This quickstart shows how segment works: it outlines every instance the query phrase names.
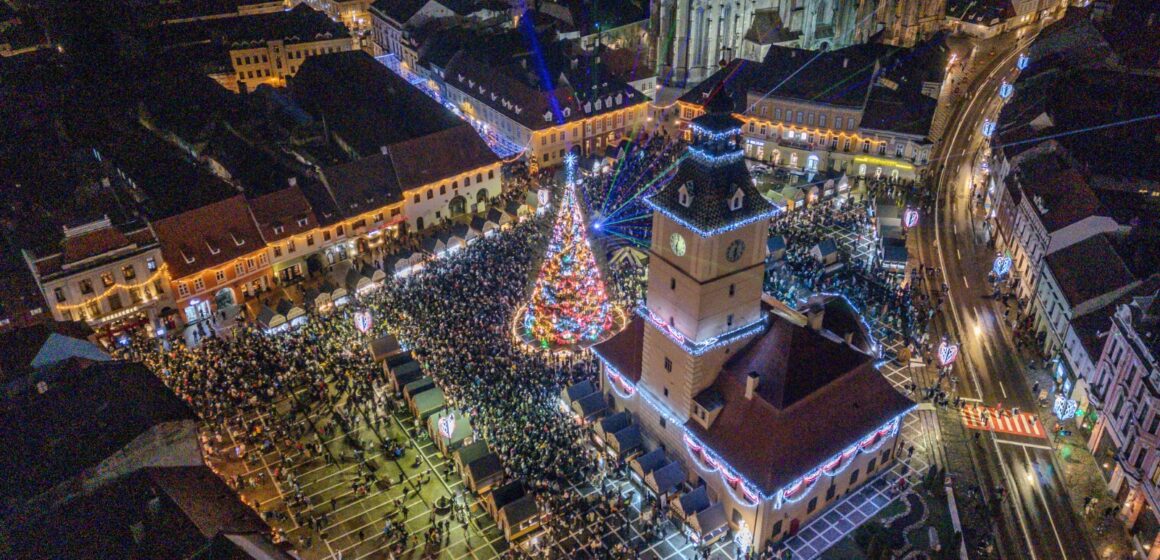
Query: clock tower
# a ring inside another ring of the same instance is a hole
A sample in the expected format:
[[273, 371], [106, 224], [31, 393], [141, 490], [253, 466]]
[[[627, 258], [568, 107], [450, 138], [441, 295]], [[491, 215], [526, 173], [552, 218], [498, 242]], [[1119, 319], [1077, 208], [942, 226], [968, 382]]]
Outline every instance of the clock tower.
[[690, 122], [693, 140], [671, 180], [645, 202], [654, 209], [646, 301], [640, 385], [683, 421], [693, 417], [707, 427], [718, 412], [712, 399], [697, 396], [713, 383], [728, 355], [764, 329], [766, 319], [760, 307], [769, 220], [777, 211], [756, 189], [745, 165], [741, 143], [741, 121], [732, 116], [733, 100], [719, 88], [706, 107], [708, 113]]

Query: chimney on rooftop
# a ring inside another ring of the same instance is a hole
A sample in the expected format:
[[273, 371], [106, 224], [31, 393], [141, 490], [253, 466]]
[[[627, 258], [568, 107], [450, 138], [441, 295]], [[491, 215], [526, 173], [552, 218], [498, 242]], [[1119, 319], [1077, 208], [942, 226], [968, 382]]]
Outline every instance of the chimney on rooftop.
[[754, 395], [760, 379], [759, 375], [755, 372], [749, 372], [746, 379], [745, 398], [751, 400]]
[[843, 68], [847, 68], [848, 66], [848, 57], [847, 57], [843, 59]]
[[288, 179], [288, 183], [290, 187], [296, 187], [297, 185], [297, 178], [295, 177], [289, 177]]
[[384, 146], [380, 146], [380, 152], [382, 155], [386, 155], [388, 154], [388, 150], [387, 146], [383, 145]]

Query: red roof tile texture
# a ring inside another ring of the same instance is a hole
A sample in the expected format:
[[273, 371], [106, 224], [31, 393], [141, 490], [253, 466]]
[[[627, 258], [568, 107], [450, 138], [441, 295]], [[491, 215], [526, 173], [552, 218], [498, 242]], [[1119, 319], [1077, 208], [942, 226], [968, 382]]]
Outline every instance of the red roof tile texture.
[[160, 242], [163, 256], [169, 267], [171, 277], [177, 279], [220, 266], [238, 258], [262, 249], [265, 245], [243, 196], [239, 194], [229, 198], [154, 222], [154, 227]]

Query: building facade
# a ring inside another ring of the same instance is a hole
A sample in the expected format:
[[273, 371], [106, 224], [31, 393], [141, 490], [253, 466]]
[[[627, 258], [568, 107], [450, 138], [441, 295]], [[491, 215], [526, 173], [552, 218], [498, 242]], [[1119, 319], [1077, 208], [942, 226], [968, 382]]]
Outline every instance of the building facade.
[[743, 55], [743, 44], [758, 12], [776, 12], [781, 34], [787, 39], [777, 44], [811, 50], [830, 50], [865, 41], [875, 29], [872, 11], [867, 11], [865, 3], [847, 2], [828, 2], [824, 0], [764, 0], [737, 3], [696, 0], [658, 0], [653, 2], [650, 33], [657, 45], [657, 73], [667, 85], [693, 86], [716, 72], [721, 65]]
[[508, 73], [511, 69], [490, 69], [462, 50], [452, 58], [444, 71], [438, 73], [442, 95], [468, 119], [524, 148], [528, 159], [538, 166], [562, 166], [566, 154], [573, 151], [585, 154], [600, 152], [606, 147], [615, 146], [645, 125], [648, 118], [649, 97], [626, 84], [607, 77], [594, 89], [560, 82], [555, 89], [543, 91]]
[[[763, 302], [762, 290], [768, 221], [777, 210], [756, 192], [744, 165], [739, 121], [718, 105], [693, 122], [693, 144], [670, 184], [647, 201], [654, 209], [646, 305], [623, 333], [593, 347], [602, 364], [601, 384], [615, 410], [629, 412], [647, 438], [644, 447], [662, 449], [682, 466], [690, 493], [705, 488], [711, 502], [723, 504], [724, 516], [742, 547], [760, 547], [796, 533], [802, 525], [890, 464], [900, 418], [913, 404], [895, 391], [873, 367], [873, 343], [865, 331], [841, 336], [830, 330], [838, 317], [859, 324], [836, 300], [817, 300], [809, 315]], [[853, 428], [854, 434], [799, 427], [808, 418], [817, 425], [834, 390], [871, 399], [857, 408], [867, 414], [837, 431]], [[796, 376], [810, 379], [802, 392], [790, 392]], [[621, 453], [619, 460], [637, 461]], [[704, 537], [692, 528], [693, 539]]]
[[25, 250], [24, 255], [55, 321], [84, 321], [94, 328], [98, 336], [108, 341], [120, 333], [143, 329], [147, 335], [153, 335], [159, 326], [158, 317], [162, 308], [174, 304], [159, 243], [150, 227], [141, 225], [125, 229], [115, 226], [107, 217], [78, 227], [64, 227], [60, 253], [45, 255], [35, 255]]
[[1121, 518], [1144, 546], [1149, 560], [1160, 559], [1160, 523], [1157, 509], [1160, 505], [1160, 365], [1157, 361], [1160, 319], [1160, 293], [1154, 292], [1117, 307], [1113, 315], [1092, 381], [1091, 395], [1095, 405], [1103, 409], [1088, 442], [1115, 498]]
[[171, 288], [181, 320], [187, 325], [220, 319], [237, 313], [247, 299], [257, 297], [272, 286], [270, 255], [243, 195], [238, 195], [153, 222], [168, 269]]
[[[798, 49], [775, 46], [760, 65], [741, 61], [733, 62], [678, 99], [679, 119], [684, 125], [704, 113], [704, 106], [719, 83], [726, 83], [736, 99], [745, 101], [733, 107], [734, 116], [744, 121], [745, 157], [799, 174], [842, 173], [852, 177], [914, 181], [924, 172], [935, 144], [933, 124], [938, 99], [945, 94], [939, 65], [941, 57], [914, 56], [905, 72], [878, 73], [898, 55], [875, 45], [864, 45], [815, 55]], [[817, 91], [832, 91], [835, 83], [846, 84], [842, 91], [827, 95], [817, 95]], [[925, 51], [938, 52], [935, 44]]]

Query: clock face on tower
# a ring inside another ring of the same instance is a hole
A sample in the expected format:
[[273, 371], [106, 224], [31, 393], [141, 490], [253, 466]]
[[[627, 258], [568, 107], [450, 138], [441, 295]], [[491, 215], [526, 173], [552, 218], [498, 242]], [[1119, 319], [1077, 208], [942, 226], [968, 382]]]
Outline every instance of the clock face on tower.
[[739, 260], [743, 254], [745, 249], [745, 243], [739, 239], [734, 241], [726, 248], [726, 258], [728, 262], [735, 262]]
[[678, 256], [684, 256], [686, 249], [686, 243], [684, 238], [678, 233], [673, 233], [670, 238], [670, 246], [674, 254]]

